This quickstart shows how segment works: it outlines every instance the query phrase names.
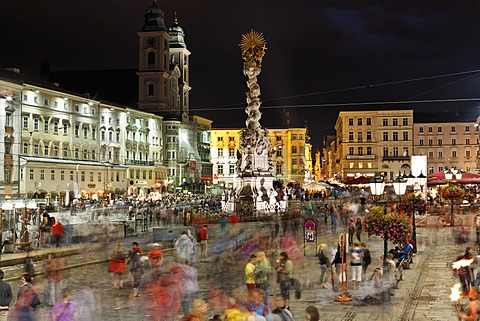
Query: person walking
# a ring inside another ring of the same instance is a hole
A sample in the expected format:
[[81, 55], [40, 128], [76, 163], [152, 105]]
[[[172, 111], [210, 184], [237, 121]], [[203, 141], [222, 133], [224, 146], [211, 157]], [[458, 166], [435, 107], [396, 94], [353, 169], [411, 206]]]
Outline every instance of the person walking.
[[285, 301], [285, 307], [289, 307], [290, 296], [291, 280], [292, 276], [293, 278], [294, 270], [293, 263], [289, 258], [287, 252], [281, 252], [279, 258], [275, 264], [275, 268], [277, 272], [277, 281], [279, 284], [282, 297]]
[[348, 225], [348, 245], [349, 247], [353, 245], [353, 240], [355, 232], [355, 220], [353, 216], [350, 216], [349, 222]]
[[62, 289], [62, 297], [53, 307], [51, 313], [52, 316], [51, 321], [77, 321], [77, 306], [72, 300], [72, 291], [68, 289]]
[[112, 254], [109, 265], [108, 272], [112, 273], [113, 287], [114, 289], [118, 288], [123, 289], [123, 282], [122, 275], [126, 268], [126, 263], [125, 259], [127, 253], [123, 247], [121, 242], [117, 242]]
[[57, 301], [60, 297], [61, 293], [63, 278], [64, 258], [55, 258], [53, 254], [49, 253], [46, 259], [42, 260], [45, 276], [46, 282], [44, 290], [44, 294], [45, 300], [48, 305], [53, 306]]
[[10, 284], [4, 281], [3, 282], [4, 274], [3, 270], [0, 270], [0, 311], [1, 309], [0, 316], [0, 321], [6, 321], [7, 319], [7, 314], [11, 304], [13, 297], [12, 290]]
[[318, 247], [317, 251], [317, 255], [319, 260], [320, 268], [320, 287], [323, 288], [328, 288], [327, 284], [328, 274], [328, 259], [326, 251], [327, 251], [327, 244], [321, 243]]
[[208, 244], [207, 241], [209, 236], [207, 231], [208, 227], [209, 226], [205, 225], [200, 229], [198, 233], [200, 244], [200, 262], [205, 262], [207, 257]]
[[45, 210], [42, 215], [42, 221], [40, 225], [40, 232], [41, 244], [43, 247], [47, 247], [50, 242], [51, 232], [51, 223], [50, 216]]
[[161, 247], [160, 243], [152, 243], [151, 245], [150, 243], [151, 249], [148, 255], [150, 267], [152, 270], [152, 276], [157, 279], [160, 275], [160, 269], [162, 268], [163, 260], [163, 253], [160, 248], [162, 248]]
[[246, 265], [244, 269], [245, 279], [245, 283], [248, 291], [251, 292], [255, 287], [255, 266], [254, 264], [257, 258], [253, 253], [251, 256], [250, 254], [249, 260]]
[[265, 292], [265, 301], [264, 299], [265, 304], [270, 305], [269, 299], [271, 290], [269, 279], [271, 274], [271, 264], [269, 260], [268, 260], [264, 251], [259, 251], [255, 254], [257, 258], [255, 265], [255, 287], [260, 289]]
[[91, 283], [87, 282], [83, 285], [83, 289], [82, 289], [75, 293], [73, 301], [77, 305], [77, 309], [78, 321], [93, 321], [93, 315], [96, 310], [96, 303], [97, 303], [93, 289]]
[[354, 289], [358, 289], [360, 288], [360, 284], [362, 280], [362, 267], [363, 251], [361, 247], [360, 246], [360, 242], [356, 241], [354, 241], [353, 246], [350, 251], [350, 262], [352, 278], [352, 288]]
[[17, 298], [14, 308], [13, 315], [13, 320], [20, 321], [36, 321], [35, 312], [36, 307], [40, 304], [40, 301], [37, 293], [34, 291], [32, 283], [32, 276], [26, 273], [23, 273], [20, 278], [22, 285], [18, 291]]
[[174, 245], [176, 252], [177, 259], [182, 263], [185, 264], [193, 263], [194, 249], [193, 241], [192, 240], [188, 235], [186, 231], [183, 231], [180, 237], [175, 241], [175, 245]]
[[334, 234], [336, 233], [338, 218], [338, 212], [336, 208], [333, 203], [332, 203], [330, 207], [330, 213], [332, 230], [332, 234]]
[[358, 217], [355, 224], [355, 231], [356, 237], [359, 242], [361, 242], [362, 225], [362, 221], [360, 217]]
[[365, 278], [366, 280], [368, 266], [372, 263], [371, 256], [369, 249], [367, 247], [365, 242], [361, 242], [361, 247], [363, 251], [362, 266], [362, 277], [365, 282]]
[[143, 262], [140, 257], [139, 253], [135, 252], [136, 251], [131, 251], [130, 254], [130, 273], [132, 274], [133, 280], [133, 297], [137, 297], [139, 296], [138, 292], [141, 281], [142, 276], [144, 271], [143, 266]]

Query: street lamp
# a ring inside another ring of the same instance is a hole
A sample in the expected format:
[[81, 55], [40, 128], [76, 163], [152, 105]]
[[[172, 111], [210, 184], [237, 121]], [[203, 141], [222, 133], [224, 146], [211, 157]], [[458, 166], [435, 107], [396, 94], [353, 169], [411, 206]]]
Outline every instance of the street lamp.
[[401, 196], [405, 194], [407, 185], [407, 179], [405, 179], [399, 172], [399, 174], [396, 178], [392, 183], [395, 191], [395, 194], [400, 197]]
[[369, 183], [371, 193], [375, 196], [375, 202], [377, 206], [378, 204], [378, 196], [382, 195], [384, 191], [385, 183], [383, 178], [378, 171], [375, 175], [374, 177]]
[[[456, 168], [451, 169], [445, 168], [444, 173], [447, 184], [451, 184], [451, 182], [455, 182], [461, 180], [462, 176], [462, 172], [461, 171], [456, 169]], [[454, 201], [455, 200], [451, 199], [451, 207], [450, 226], [454, 226], [455, 225], [454, 218]]]

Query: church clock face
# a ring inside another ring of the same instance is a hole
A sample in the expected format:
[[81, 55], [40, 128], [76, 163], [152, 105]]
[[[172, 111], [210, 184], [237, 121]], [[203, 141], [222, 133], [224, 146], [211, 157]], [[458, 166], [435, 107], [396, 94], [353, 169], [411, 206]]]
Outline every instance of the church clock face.
[[154, 47], [156, 43], [156, 42], [155, 38], [151, 37], [149, 37], [146, 41], [147, 48], [148, 47]]

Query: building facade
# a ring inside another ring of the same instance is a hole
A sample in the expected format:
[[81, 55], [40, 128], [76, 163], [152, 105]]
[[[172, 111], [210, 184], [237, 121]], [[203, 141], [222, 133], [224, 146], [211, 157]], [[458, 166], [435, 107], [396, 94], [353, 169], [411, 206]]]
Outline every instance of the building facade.
[[477, 157], [479, 149], [479, 133], [477, 124], [474, 122], [445, 122], [441, 123], [418, 123], [414, 124], [414, 154], [427, 156], [428, 175], [434, 173], [441, 171], [446, 167], [451, 168], [455, 167], [463, 170], [467, 172], [477, 168]]
[[376, 171], [382, 172], [387, 179], [394, 179], [399, 172], [410, 172], [410, 157], [413, 151], [413, 110], [382, 110], [380, 111], [356, 111], [340, 112], [335, 125], [336, 136], [335, 153], [334, 167], [332, 175], [341, 180], [345, 181], [360, 176], [373, 177]]
[[168, 170], [167, 191], [204, 192], [206, 186], [212, 182], [212, 165], [210, 161], [210, 151], [209, 144], [211, 121], [207, 119], [189, 114], [189, 93], [191, 89], [189, 82], [189, 59], [190, 53], [185, 42], [185, 34], [176, 17], [173, 25], [169, 28], [165, 27], [164, 14], [155, 1], [145, 14], [145, 20], [142, 30], [138, 32], [139, 42], [139, 70], [137, 74], [139, 79], [139, 93], [138, 110], [155, 114], [163, 117], [163, 135], [166, 139], [163, 151], [163, 164]]
[[[285, 185], [289, 183], [294, 182], [302, 185], [307, 180], [312, 180], [313, 168], [311, 150], [307, 128], [289, 128], [287, 129], [269, 129], [268, 131], [271, 144], [271, 154], [274, 160], [274, 169], [273, 171], [276, 181], [282, 181]], [[217, 129], [213, 128], [211, 131], [211, 140], [210, 151], [213, 168], [213, 184], [227, 189], [231, 189], [236, 175], [237, 151], [239, 146], [239, 142], [241, 129], [237, 128], [225, 129]]]

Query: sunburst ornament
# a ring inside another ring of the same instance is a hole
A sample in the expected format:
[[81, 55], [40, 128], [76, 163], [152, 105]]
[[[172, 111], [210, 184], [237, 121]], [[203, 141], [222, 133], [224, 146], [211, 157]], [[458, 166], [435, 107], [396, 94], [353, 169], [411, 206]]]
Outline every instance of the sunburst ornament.
[[246, 61], [253, 57], [256, 60], [261, 63], [266, 50], [266, 42], [263, 36], [263, 33], [257, 32], [252, 29], [251, 31], [246, 34], [242, 34], [241, 39], [239, 46], [242, 51], [242, 58]]

